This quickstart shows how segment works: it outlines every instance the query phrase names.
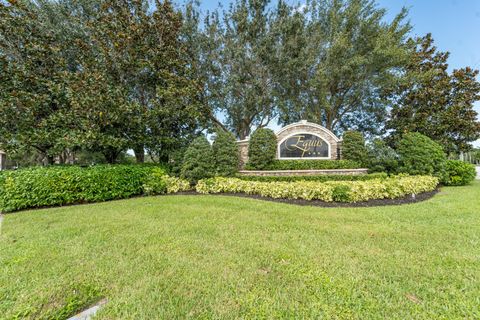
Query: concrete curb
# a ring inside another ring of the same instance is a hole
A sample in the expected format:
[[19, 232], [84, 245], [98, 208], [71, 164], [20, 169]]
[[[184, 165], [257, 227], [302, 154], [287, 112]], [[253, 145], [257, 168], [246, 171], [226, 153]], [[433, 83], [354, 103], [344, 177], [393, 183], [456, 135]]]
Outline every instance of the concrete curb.
[[67, 319], [68, 320], [90, 320], [92, 316], [94, 316], [103, 305], [107, 303], [107, 300], [105, 299], [101, 299], [97, 304], [90, 308], [79, 313], [74, 316]]

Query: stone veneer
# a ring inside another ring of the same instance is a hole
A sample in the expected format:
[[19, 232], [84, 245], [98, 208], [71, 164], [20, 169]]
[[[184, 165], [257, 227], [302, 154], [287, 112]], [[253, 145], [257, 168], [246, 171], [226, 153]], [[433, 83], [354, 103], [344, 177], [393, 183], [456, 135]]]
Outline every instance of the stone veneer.
[[[308, 122], [303, 120], [299, 122], [288, 125], [279, 130], [276, 134], [277, 136], [277, 147], [281, 141], [289, 136], [300, 133], [309, 133], [314, 134], [318, 136], [330, 144], [330, 157], [327, 159], [333, 160], [337, 160], [341, 158], [341, 143], [343, 142], [330, 131], [324, 127], [317, 124]], [[239, 149], [240, 157], [240, 163], [242, 169], [248, 161], [248, 151], [249, 139], [237, 141]], [[278, 147], [276, 156], [278, 157]], [[307, 160], [310, 158], [304, 158]]]
[[2, 151], [0, 149], [0, 170], [2, 170], [6, 169], [6, 154]]
[[239, 174], [243, 176], [307, 176], [330, 175], [363, 175], [368, 173], [368, 169], [364, 168], [358, 169], [336, 169], [314, 170], [240, 170]]
[[237, 143], [239, 150], [240, 168], [244, 168], [248, 160], [248, 152], [249, 140], [247, 139], [248, 140], [243, 140], [237, 141]]

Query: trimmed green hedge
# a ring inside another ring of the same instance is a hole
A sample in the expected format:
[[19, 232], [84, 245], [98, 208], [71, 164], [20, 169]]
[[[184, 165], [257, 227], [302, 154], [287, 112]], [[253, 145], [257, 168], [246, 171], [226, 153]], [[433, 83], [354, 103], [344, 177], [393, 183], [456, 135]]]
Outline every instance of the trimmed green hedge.
[[275, 198], [314, 200], [321, 200], [327, 202], [337, 201], [338, 202], [355, 202], [366, 201], [374, 199], [392, 199], [401, 197], [412, 194], [418, 194], [434, 190], [437, 186], [439, 181], [438, 178], [430, 176], [398, 176], [385, 179], [377, 179], [366, 181], [332, 181], [321, 183], [314, 181], [280, 182], [269, 182], [247, 181], [236, 178], [219, 178], [221, 177], [200, 180], [196, 187], [197, 192], [206, 194], [213, 193], [243, 193]]
[[264, 176], [242, 175], [238, 175], [237, 178], [248, 181], [275, 182], [279, 182], [310, 181], [324, 182], [329, 181], [365, 181], [375, 179], [386, 179], [389, 174], [383, 173], [377, 173], [357, 175], [324, 175], [302, 176]]
[[217, 175], [222, 176], [234, 176], [238, 172], [239, 164], [239, 151], [235, 136], [231, 133], [223, 130], [219, 130], [216, 134], [216, 136], [212, 146], [215, 162], [215, 170]]
[[29, 208], [91, 202], [98, 202], [116, 199], [121, 199], [144, 194], [156, 194], [172, 192], [177, 189], [184, 189], [188, 182], [179, 179], [174, 181], [166, 175], [164, 169], [157, 166], [145, 165], [100, 165], [89, 167], [68, 166], [56, 167], [38, 167], [12, 171], [4, 171], [0, 176], [0, 211], [6, 212]]
[[[271, 164], [263, 168], [262, 170], [315, 170], [338, 169], [354, 169], [361, 168], [360, 164], [354, 161], [348, 160], [274, 160]], [[250, 166], [247, 163], [246, 168], [248, 170], [255, 170], [255, 168]]]

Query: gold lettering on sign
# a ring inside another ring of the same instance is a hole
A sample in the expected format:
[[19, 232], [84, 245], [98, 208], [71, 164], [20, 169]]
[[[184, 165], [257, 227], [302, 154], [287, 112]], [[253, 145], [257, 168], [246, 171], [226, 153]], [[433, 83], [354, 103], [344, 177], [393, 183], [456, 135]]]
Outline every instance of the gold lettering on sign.
[[[322, 143], [321, 139], [318, 139], [302, 140], [306, 137], [303, 135], [296, 135], [288, 138], [285, 142], [285, 148], [290, 151], [292, 151], [295, 149], [302, 151], [302, 153], [301, 157], [303, 158], [305, 154], [305, 153], [310, 152], [309, 153], [316, 147], [321, 147]], [[291, 138], [293, 140], [294, 138], [294, 141], [290, 143]]]

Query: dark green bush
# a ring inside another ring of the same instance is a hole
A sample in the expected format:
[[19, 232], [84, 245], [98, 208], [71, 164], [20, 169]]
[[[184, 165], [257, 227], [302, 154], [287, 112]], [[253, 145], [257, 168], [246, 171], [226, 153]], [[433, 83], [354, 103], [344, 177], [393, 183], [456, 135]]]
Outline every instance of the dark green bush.
[[206, 137], [202, 135], [193, 140], [193, 141], [185, 152], [181, 172], [181, 176], [192, 184], [197, 182], [198, 180], [211, 177], [215, 175], [215, 162], [212, 148]]
[[401, 165], [398, 171], [414, 175], [434, 175], [439, 177], [443, 175], [444, 165], [445, 167], [446, 156], [441, 145], [426, 136], [416, 132], [405, 134], [398, 143], [397, 152], [399, 154]]
[[181, 171], [183, 164], [184, 156], [187, 148], [185, 147], [181, 147], [171, 152], [170, 151], [168, 162], [168, 172], [170, 175], [177, 176], [177, 177], [181, 175]]
[[64, 166], [54, 167], [40, 167], [30, 168], [14, 171], [5, 171], [0, 176], [0, 210], [4, 212], [36, 207], [60, 205], [87, 202], [95, 202], [126, 198], [143, 193], [143, 186], [150, 173], [154, 170], [164, 170], [151, 165], [98, 165], [90, 167]]
[[274, 162], [276, 157], [277, 145], [277, 138], [275, 134], [272, 130], [264, 128], [260, 128], [255, 131], [252, 135], [249, 142], [248, 157], [249, 157], [248, 164], [248, 168], [253, 168], [257, 170], [261, 170], [266, 168]]
[[351, 175], [325, 175], [303, 176], [250, 176], [238, 175], [237, 178], [244, 180], [250, 181], [273, 182], [283, 182], [306, 181], [316, 181], [320, 182], [333, 181], [365, 181], [375, 179], [385, 179], [389, 176], [385, 173], [371, 173], [373, 174]]
[[347, 185], [335, 185], [332, 191], [332, 195], [333, 201], [340, 202], [348, 202], [352, 199], [350, 199], [351, 187]]
[[238, 170], [239, 164], [239, 150], [236, 141], [235, 136], [230, 132], [222, 130], [217, 133], [215, 139], [212, 146], [215, 160], [216, 174], [222, 176], [231, 176], [235, 174]]
[[399, 163], [397, 153], [382, 140], [380, 139], [375, 139], [367, 146], [368, 152], [368, 167], [370, 172], [384, 172], [393, 173], [397, 172]]
[[[338, 169], [352, 169], [361, 168], [361, 166], [356, 162], [348, 160], [275, 160], [268, 165], [264, 167], [263, 170], [315, 170]], [[247, 165], [246, 168], [248, 170], [256, 170], [251, 165]]]
[[458, 186], [467, 185], [475, 179], [476, 175], [476, 170], [474, 165], [458, 160], [447, 160], [445, 164], [445, 170], [443, 175], [441, 179], [441, 183], [448, 186]]
[[348, 131], [343, 134], [342, 149], [342, 158], [346, 160], [351, 160], [363, 164], [367, 162], [367, 156], [368, 156], [364, 138], [360, 132], [356, 131]]

